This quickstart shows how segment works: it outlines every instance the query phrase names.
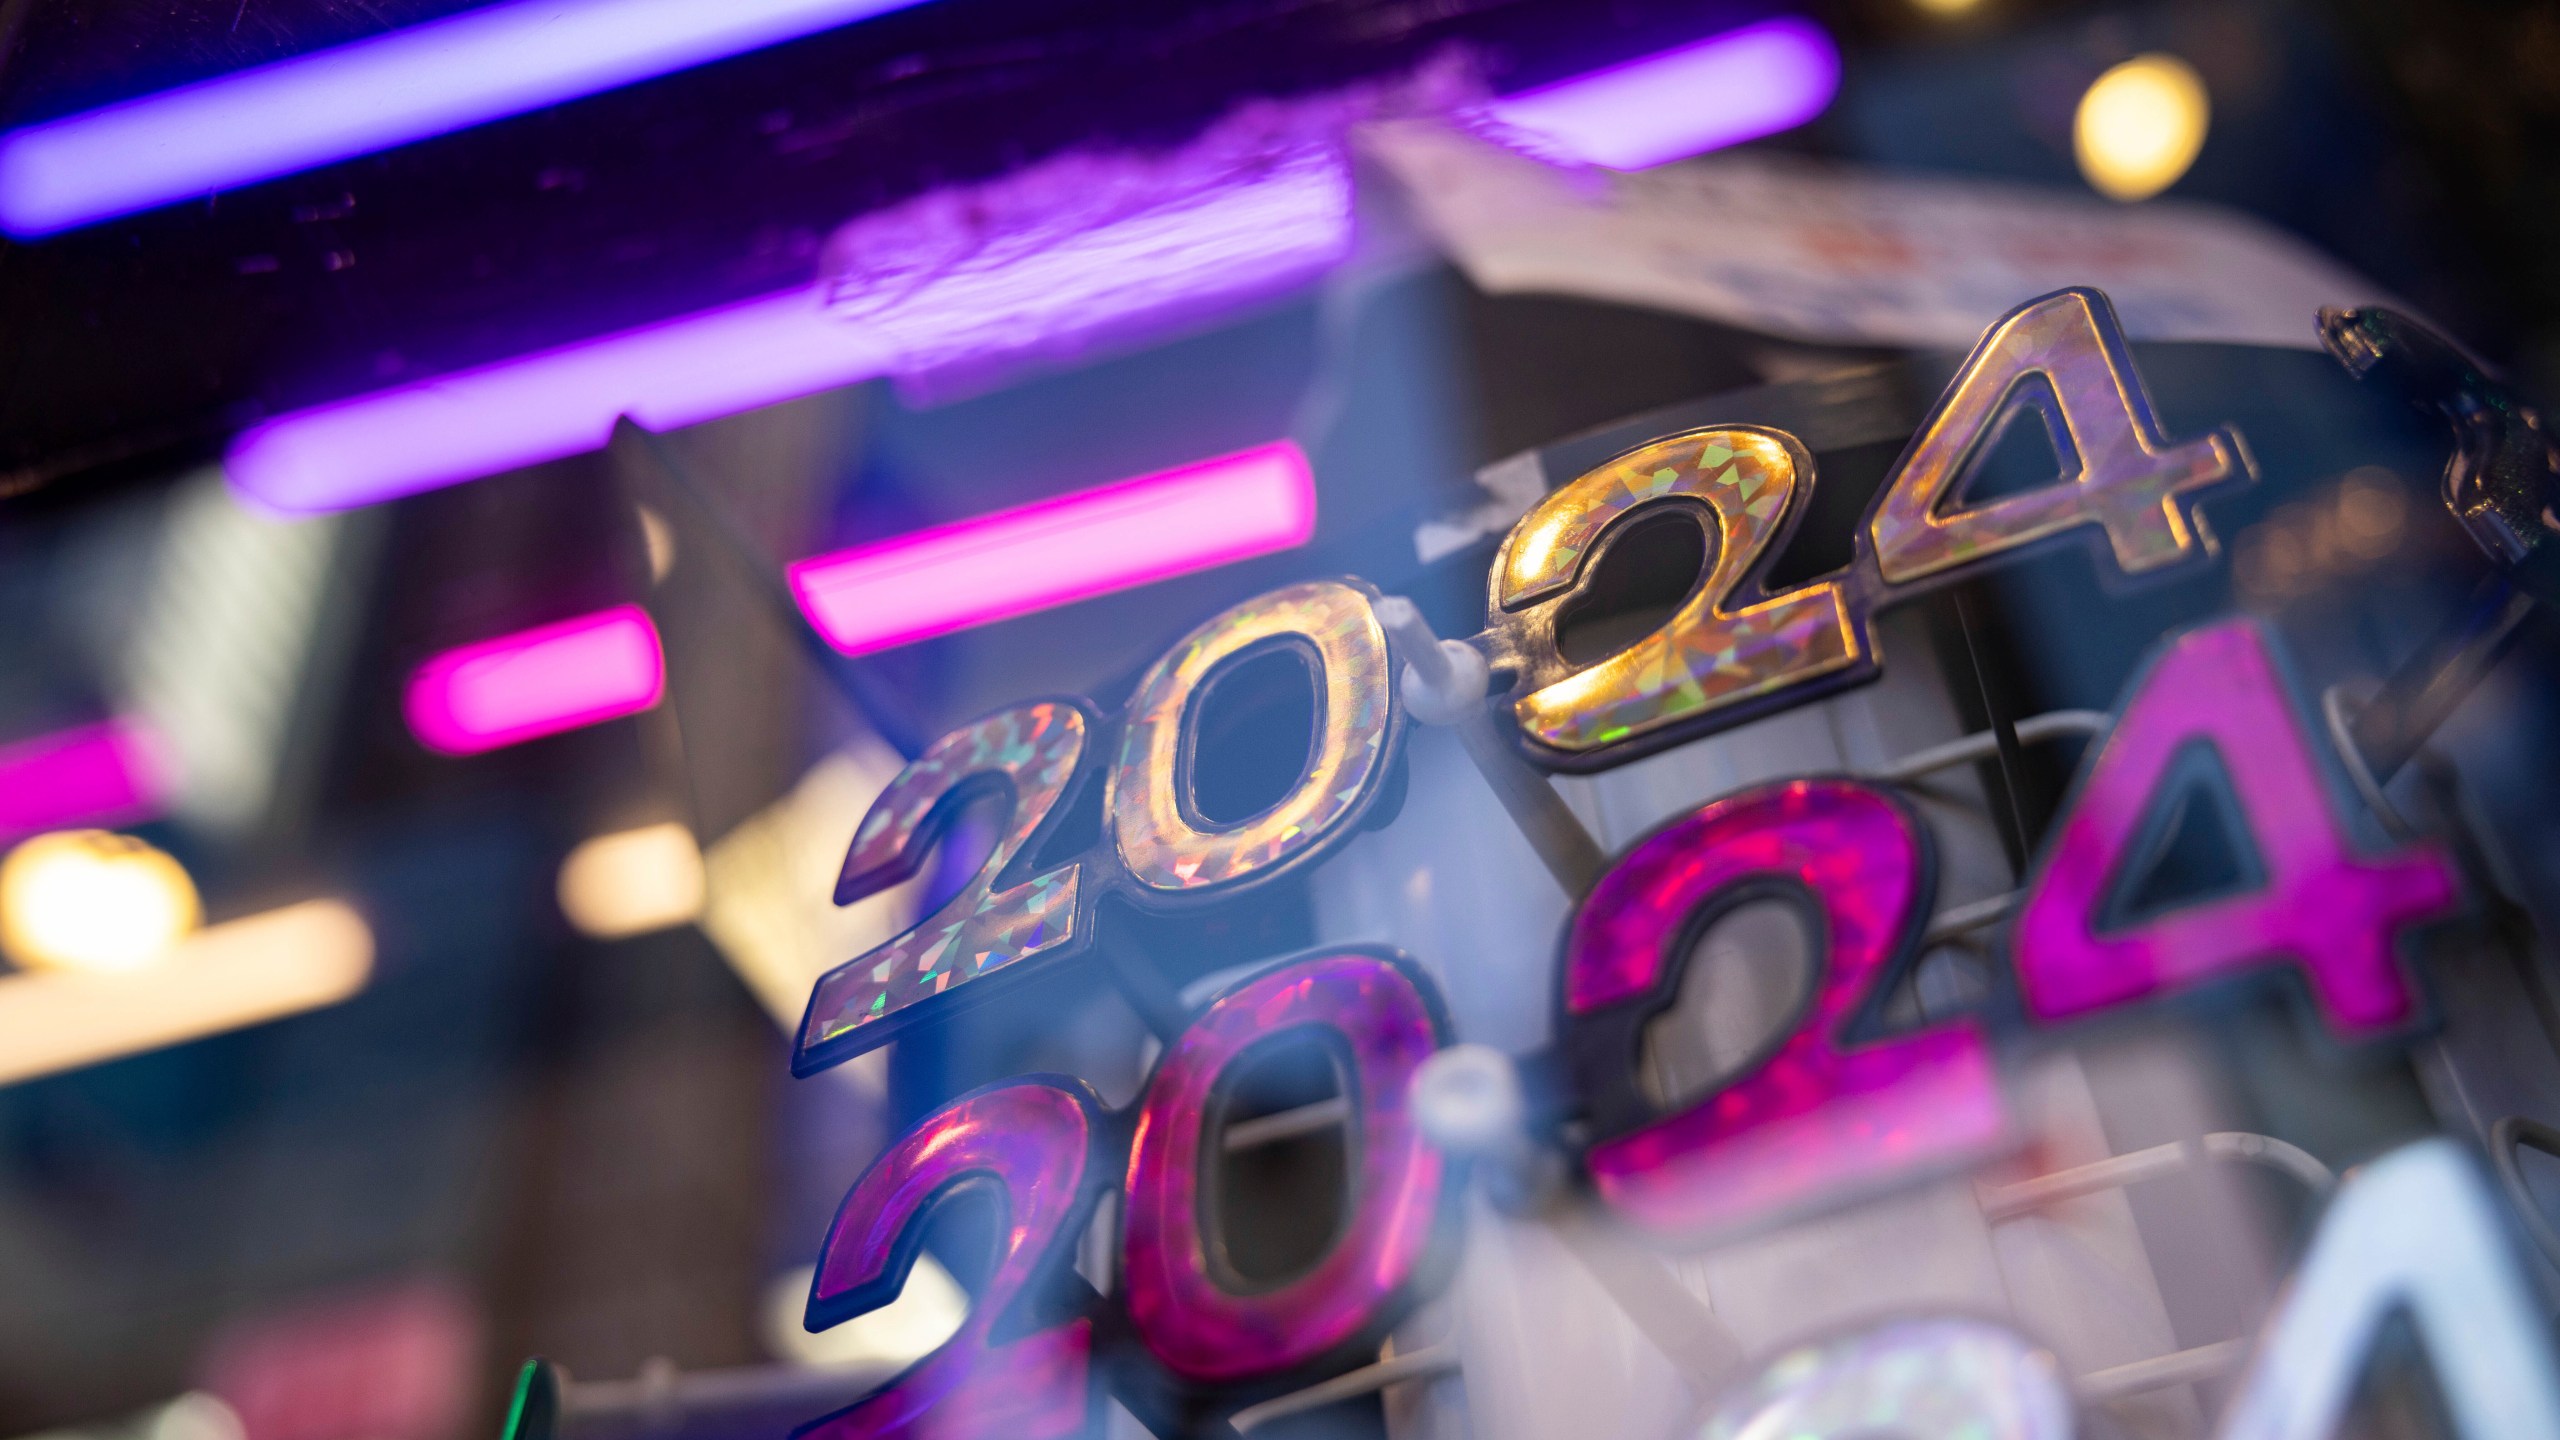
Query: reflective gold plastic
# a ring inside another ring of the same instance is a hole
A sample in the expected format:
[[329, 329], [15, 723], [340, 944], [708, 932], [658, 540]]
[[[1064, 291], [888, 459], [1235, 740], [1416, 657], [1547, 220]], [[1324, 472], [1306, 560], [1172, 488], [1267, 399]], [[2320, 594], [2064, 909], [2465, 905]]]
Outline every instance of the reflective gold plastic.
[[[1993, 326], [1921, 430], [1870, 524], [1874, 555], [1886, 583], [1903, 584], [2088, 523], [2102, 525], [2118, 567], [2127, 574], [2145, 573], [2215, 549], [2210, 530], [2180, 499], [2248, 471], [2236, 432], [2224, 427], [2196, 440], [2171, 443], [2161, 433], [2103, 296], [2067, 289], [2018, 309]], [[2078, 459], [2077, 474], [2067, 481], [1944, 514], [1954, 492], [2014, 406], [2013, 424], [2033, 417], [2021, 387], [2042, 376]]]
[[1750, 426], [1693, 430], [1648, 444], [1553, 491], [1516, 526], [1495, 564], [1495, 605], [1508, 612], [1569, 589], [1582, 577], [1583, 562], [1608, 531], [1643, 511], [1681, 502], [1700, 503], [1712, 521], [1713, 561], [1706, 581], [1662, 628], [1619, 653], [1514, 702], [1523, 732], [1560, 752], [1589, 751], [1858, 663], [1864, 644], [1837, 582], [1819, 582], [1738, 607], [1728, 601], [1780, 532], [1800, 487], [1807, 487], [1811, 463], [1800, 447], [1780, 433]]
[[[1295, 584], [1246, 602], [1209, 621], [1173, 647], [1143, 678], [1133, 699], [1110, 781], [1108, 803], [1119, 853], [1130, 875], [1142, 886], [1165, 892], [1192, 892], [1278, 870], [1313, 848], [1364, 810], [1384, 769], [1394, 716], [1389, 645], [1366, 592], [1340, 581]], [[1191, 702], [1220, 663], [1253, 646], [1289, 637], [1311, 646], [1320, 662], [1321, 716], [1314, 760], [1288, 796], [1258, 816], [1233, 827], [1209, 827], [1181, 799], [1190, 782], [1184, 734]]]

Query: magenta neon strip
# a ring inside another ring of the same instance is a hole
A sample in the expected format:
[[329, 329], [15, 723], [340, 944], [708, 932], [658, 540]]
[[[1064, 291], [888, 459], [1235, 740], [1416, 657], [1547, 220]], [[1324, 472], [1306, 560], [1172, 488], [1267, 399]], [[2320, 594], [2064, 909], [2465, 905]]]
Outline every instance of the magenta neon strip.
[[39, 736], [0, 748], [0, 843], [47, 830], [71, 826], [127, 824], [153, 818], [163, 811], [168, 798], [166, 779], [147, 731], [134, 719], [117, 719]]
[[413, 734], [427, 747], [448, 754], [476, 753], [647, 710], [661, 697], [665, 676], [659, 638], [646, 612], [638, 605], [622, 605], [601, 612], [461, 647], [435, 656], [415, 671], [406, 695], [406, 715]]
[[862, 654], [1302, 544], [1313, 532], [1317, 502], [1307, 460], [1295, 442], [1281, 442], [800, 562], [790, 568], [790, 583], [806, 615], [835, 648], [849, 655]]
[[362, 155], [718, 60], [905, 7], [919, 0], [507, 0], [452, 16], [22, 129], [0, 138], [0, 226], [20, 237], [41, 235]]
[[1788, 17], [1760, 23], [1497, 101], [1487, 108], [1502, 124], [1534, 134], [1584, 160], [1618, 169], [1640, 169], [1795, 127], [1813, 119], [1827, 107], [1839, 87], [1840, 59], [1831, 37], [1810, 20]]

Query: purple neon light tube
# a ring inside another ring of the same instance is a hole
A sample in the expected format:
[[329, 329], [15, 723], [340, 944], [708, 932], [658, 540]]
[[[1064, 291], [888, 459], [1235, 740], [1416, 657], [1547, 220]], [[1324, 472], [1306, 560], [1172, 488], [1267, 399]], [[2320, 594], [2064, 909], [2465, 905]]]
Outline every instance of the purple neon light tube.
[[233, 487], [267, 509], [288, 513], [315, 513], [381, 501], [602, 447], [617, 416], [627, 414], [652, 429], [674, 428], [870, 378], [887, 367], [882, 349], [863, 331], [827, 320], [811, 290], [793, 290], [302, 411], [256, 426], [235, 442], [224, 463]]
[[[270, 510], [305, 514], [377, 502], [598, 448], [622, 414], [656, 430], [674, 428], [887, 374], [1032, 348], [1146, 317], [1235, 303], [1311, 277], [1348, 253], [1353, 233], [1348, 168], [1327, 152], [1234, 179], [1048, 242], [994, 264], [952, 265], [906, 285], [857, 317], [829, 311], [816, 289], [783, 292], [280, 416], [242, 434], [225, 459], [235, 489]], [[824, 297], [841, 311], [850, 297], [840, 284]]]
[[1828, 34], [1810, 20], [1789, 17], [1766, 21], [1496, 101], [1488, 109], [1501, 123], [1539, 136], [1586, 161], [1618, 169], [1640, 169], [1782, 131], [1809, 121], [1826, 109], [1838, 86], [1841, 59]]
[[[1232, 147], [1203, 143], [1202, 178], [1185, 178], [1176, 159], [1154, 201], [1077, 231], [1041, 232], [1034, 244], [1002, 245], [915, 273], [896, 272], [771, 295], [279, 416], [243, 434], [225, 459], [233, 486], [270, 510], [311, 513], [373, 503], [600, 447], [619, 414], [664, 430], [859, 381], [1073, 343], [1139, 317], [1192, 312], [1269, 293], [1317, 274], [1349, 253], [1353, 227], [1349, 169], [1330, 146], [1277, 151], [1262, 165], [1237, 167]], [[1606, 164], [1636, 166], [1801, 123], [1824, 108], [1837, 85], [1838, 57], [1828, 37], [1809, 21], [1773, 20], [1495, 103], [1497, 117]], [[934, 218], [964, 195], [918, 201]]]
[[0, 139], [0, 227], [20, 237], [38, 236], [358, 156], [681, 70], [907, 7], [922, 0], [506, 0], [480, 9], [21, 129]]

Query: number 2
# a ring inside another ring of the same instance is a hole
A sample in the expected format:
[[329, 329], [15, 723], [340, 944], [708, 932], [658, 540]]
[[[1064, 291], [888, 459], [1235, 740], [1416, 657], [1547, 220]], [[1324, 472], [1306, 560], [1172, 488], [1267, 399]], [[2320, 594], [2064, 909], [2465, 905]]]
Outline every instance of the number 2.
[[[1570, 924], [1563, 963], [1560, 1032], [1579, 1093], [1601, 1137], [1584, 1161], [1601, 1199], [1635, 1221], [1661, 1232], [1692, 1237], [1769, 1221], [1819, 1198], [1847, 1198], [1984, 1152], [2009, 1128], [1984, 1034], [1970, 1019], [1864, 1044], [1850, 1038], [1916, 949], [1935, 887], [1924, 830], [1898, 799], [1852, 780], [1807, 778], [1759, 787], [1711, 802], [1641, 840], [1598, 883]], [[1821, 966], [1810, 1001], [1796, 1025], [1747, 1073], [1677, 1113], [1656, 1118], [1631, 1084], [1641, 1027], [1675, 992], [1680, 953], [1723, 908], [1774, 893], [1810, 901]]]
[[[1652, 739], [1670, 739], [1670, 727], [1859, 667], [1868, 650], [1838, 582], [1818, 582], [1769, 598], [1745, 599], [1745, 587], [1773, 558], [1812, 479], [1812, 459], [1792, 436], [1760, 427], [1734, 426], [1690, 431], [1650, 443], [1548, 495], [1515, 526], [1493, 565], [1491, 619], [1495, 640], [1522, 663], [1530, 689], [1512, 705], [1520, 731], [1558, 763]], [[1555, 625], [1596, 549], [1640, 512], [1658, 513], [1675, 504], [1698, 512], [1709, 528], [1711, 571], [1666, 624], [1613, 656], [1574, 672], [1556, 651]]]
[[997, 890], [1011, 862], [1051, 827], [1053, 813], [1082, 765], [1093, 724], [1081, 707], [1067, 701], [1040, 701], [1000, 711], [943, 736], [906, 767], [878, 797], [856, 831], [835, 891], [837, 904], [847, 904], [913, 877], [967, 801], [985, 793], [1009, 794], [1011, 806], [996, 844], [975, 876], [943, 906], [894, 940], [838, 966], [816, 981], [795, 1049], [792, 1073], [806, 1076], [890, 1040], [922, 1003], [1034, 956], [1056, 956], [1084, 937], [1087, 902], [1079, 866], [1071, 862]]
[[1097, 1103], [1081, 1081], [1027, 1077], [999, 1083], [956, 1099], [904, 1135], [865, 1172], [844, 1201], [821, 1251], [807, 1309], [808, 1328], [820, 1330], [888, 1303], [903, 1287], [932, 1209], [967, 1187], [984, 1187], [999, 1210], [997, 1262], [956, 1335], [883, 1388], [848, 1407], [793, 1431], [794, 1440], [877, 1440], [917, 1434], [935, 1440], [1060, 1440], [1087, 1430], [1093, 1409], [1088, 1378], [1093, 1323], [1084, 1317], [1042, 1327], [1029, 1311], [1046, 1288], [1064, 1280], [1108, 1169], [1099, 1156]]

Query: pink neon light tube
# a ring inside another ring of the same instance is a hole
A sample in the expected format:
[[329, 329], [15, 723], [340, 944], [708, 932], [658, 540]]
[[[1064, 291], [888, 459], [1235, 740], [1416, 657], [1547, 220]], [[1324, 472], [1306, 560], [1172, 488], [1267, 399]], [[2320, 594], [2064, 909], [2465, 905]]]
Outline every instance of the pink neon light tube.
[[1678, 48], [1498, 100], [1487, 108], [1502, 123], [1540, 136], [1585, 160], [1618, 169], [1641, 169], [1791, 128], [1819, 116], [1838, 90], [1839, 52], [1826, 32], [1809, 20], [1787, 17], [1751, 25]]
[[0, 842], [67, 826], [132, 823], [157, 816], [167, 803], [167, 786], [149, 735], [137, 721], [119, 719], [35, 737], [0, 748]]
[[664, 671], [659, 638], [646, 612], [639, 605], [624, 606], [462, 647], [434, 656], [416, 671], [407, 690], [405, 709], [411, 732], [430, 749], [451, 755], [476, 753], [643, 711], [654, 705], [663, 693]]
[[1317, 500], [1305, 455], [1294, 442], [1281, 442], [800, 562], [790, 568], [790, 583], [809, 619], [835, 648], [850, 656], [867, 653], [1302, 544], [1313, 532]]

